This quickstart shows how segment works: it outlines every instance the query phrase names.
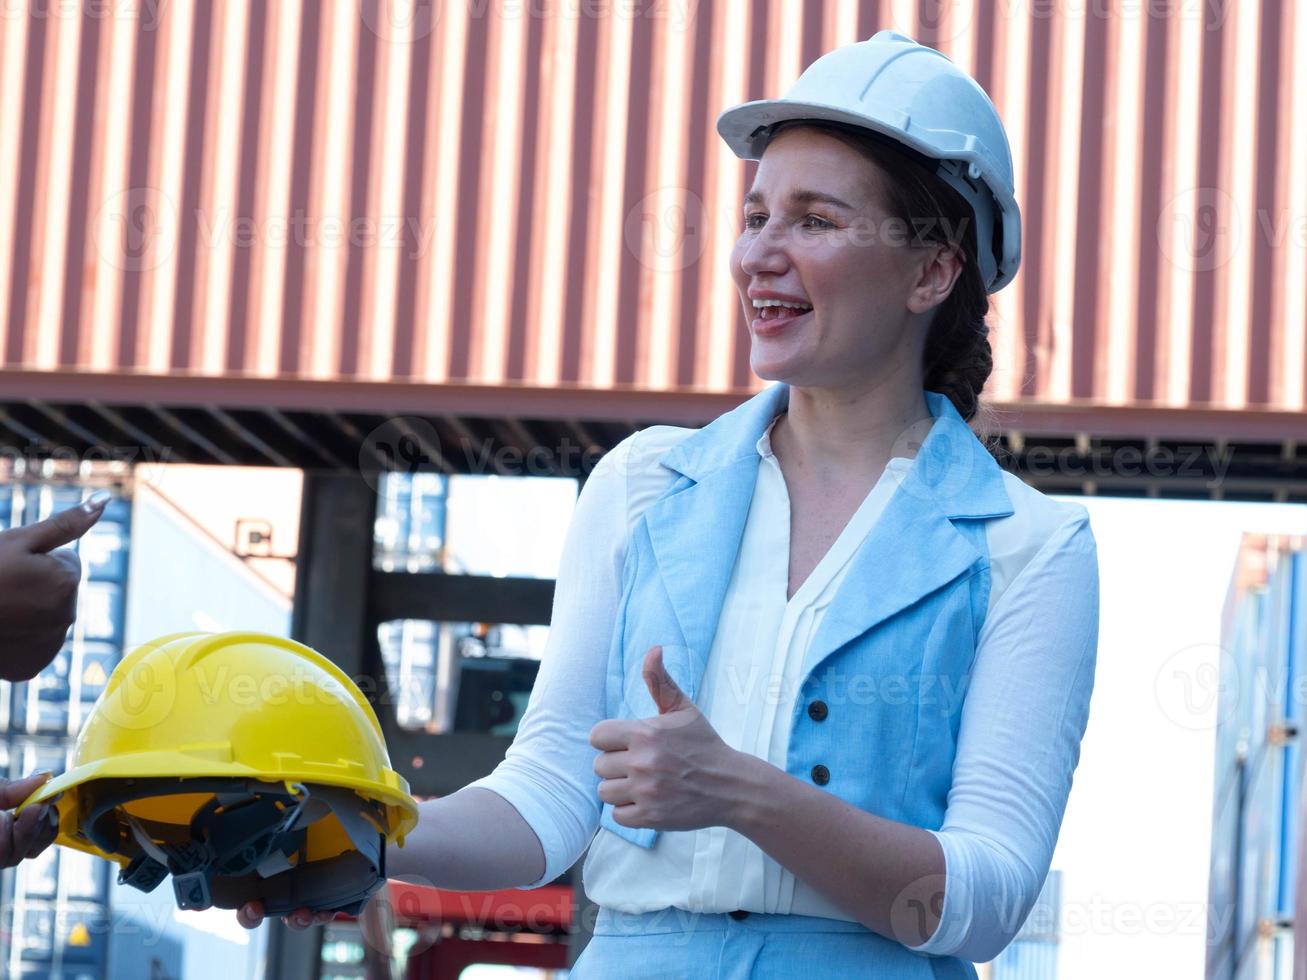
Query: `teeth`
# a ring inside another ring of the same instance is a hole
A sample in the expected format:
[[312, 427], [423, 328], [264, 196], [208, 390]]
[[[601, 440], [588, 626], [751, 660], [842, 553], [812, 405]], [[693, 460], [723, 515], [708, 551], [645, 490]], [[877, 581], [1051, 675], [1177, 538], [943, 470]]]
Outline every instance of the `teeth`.
[[777, 306], [802, 310], [812, 310], [812, 305], [787, 303], [782, 301], [769, 299], [753, 299], [753, 305], [756, 309], [760, 309], [773, 306]]

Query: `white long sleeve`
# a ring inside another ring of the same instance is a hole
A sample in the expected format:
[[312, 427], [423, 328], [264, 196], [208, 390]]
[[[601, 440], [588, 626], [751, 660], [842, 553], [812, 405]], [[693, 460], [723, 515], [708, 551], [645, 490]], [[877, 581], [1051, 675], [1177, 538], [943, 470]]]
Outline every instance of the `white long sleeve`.
[[599, 779], [592, 771], [596, 751], [589, 743], [589, 732], [604, 716], [605, 668], [618, 605], [628, 529], [626, 522], [626, 475], [634, 434], [601, 458], [592, 471], [578, 497], [560, 561], [553, 601], [550, 631], [535, 682], [516, 736], [496, 770], [470, 784], [494, 791], [514, 806], [539, 837], [546, 859], [545, 874], [526, 889], [546, 885], [565, 872], [588, 846], [597, 828], [602, 805], [597, 795]]
[[[1003, 476], [1015, 513], [986, 524], [992, 576], [991, 597], [963, 707], [952, 783], [943, 827], [936, 834], [944, 851], [947, 875], [942, 924], [916, 951], [982, 961], [991, 958], [1013, 938], [1034, 903], [1051, 861], [1085, 725], [1097, 651], [1097, 552], [1084, 507], [1047, 498], [1008, 473]], [[589, 732], [603, 716], [605, 667], [620, 591], [622, 565], [630, 527], [670, 479], [655, 459], [694, 430], [659, 425], [632, 435], [601, 460], [579, 496], [560, 566], [550, 634], [533, 692], [513, 743], [497, 770], [472, 784], [497, 792], [516, 808], [535, 831], [546, 854], [546, 872], [530, 888], [549, 883], [569, 868], [595, 836], [600, 810]], [[745, 861], [723, 861], [722, 827], [698, 831], [664, 833], [657, 847], [646, 851], [610, 835], [600, 835], [586, 862], [585, 887], [592, 900], [634, 911], [674, 905], [708, 913], [738, 908], [850, 918], [761, 852]], [[762, 518], [768, 515], [783, 481], [760, 481], [754, 504]], [[768, 593], [763, 581], [741, 576], [726, 599]], [[776, 574], [759, 561], [750, 565], [761, 576]]]
[[1049, 869], [1086, 726], [1096, 664], [1099, 599], [1096, 543], [1083, 507], [1081, 515], [1061, 526], [1016, 577], [985, 621], [963, 707], [952, 780], [943, 827], [936, 833], [946, 858], [946, 889], [940, 925], [930, 939], [912, 950], [982, 962], [992, 959], [1012, 940], [1030, 912]]

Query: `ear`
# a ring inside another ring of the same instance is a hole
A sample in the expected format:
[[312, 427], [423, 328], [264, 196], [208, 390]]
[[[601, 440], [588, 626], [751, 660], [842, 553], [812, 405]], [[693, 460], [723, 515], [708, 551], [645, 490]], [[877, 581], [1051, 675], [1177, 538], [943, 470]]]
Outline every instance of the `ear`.
[[919, 261], [916, 267], [916, 279], [908, 298], [908, 309], [914, 313], [925, 313], [934, 310], [948, 298], [964, 269], [966, 261], [965, 254], [960, 246], [941, 242], [932, 244], [925, 248], [916, 249]]

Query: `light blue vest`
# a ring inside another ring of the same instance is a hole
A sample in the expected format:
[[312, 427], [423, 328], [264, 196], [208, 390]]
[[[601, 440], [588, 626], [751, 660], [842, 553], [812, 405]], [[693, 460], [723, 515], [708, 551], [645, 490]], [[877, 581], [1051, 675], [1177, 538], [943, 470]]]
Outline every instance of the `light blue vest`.
[[[923, 392], [934, 421], [910, 468], [857, 553], [809, 648], [802, 669], [802, 687], [791, 714], [786, 771], [866, 811], [923, 828], [940, 830], [945, 813], [964, 694], [990, 592], [990, 568], [984, 521], [1013, 513], [999, 466], [943, 394]], [[622, 594], [607, 666], [607, 717], [638, 718], [658, 714], [640, 673], [647, 648], [661, 643], [668, 672], [691, 699], [698, 695], [748, 514], [760, 459], [755, 445], [768, 424], [788, 403], [789, 387], [778, 382], [685, 439], [658, 461], [678, 475], [634, 525], [626, 555]], [[653, 847], [659, 831], [620, 826], [605, 803], [599, 826], [641, 847]]]

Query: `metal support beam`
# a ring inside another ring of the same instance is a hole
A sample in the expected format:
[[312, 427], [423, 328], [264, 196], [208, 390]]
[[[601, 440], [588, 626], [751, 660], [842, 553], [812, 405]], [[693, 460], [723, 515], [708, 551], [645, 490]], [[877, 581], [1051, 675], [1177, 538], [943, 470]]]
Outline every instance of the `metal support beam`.
[[[366, 618], [367, 581], [371, 568], [375, 493], [357, 475], [304, 473], [295, 601], [292, 618], [292, 637], [329, 657], [353, 677], [363, 672], [362, 652]], [[289, 929], [279, 919], [270, 922], [267, 975], [278, 980], [320, 980], [322, 928], [316, 925], [301, 931]]]
[[377, 628], [383, 622], [402, 619], [420, 619], [441, 622], [480, 622], [548, 625], [551, 618], [554, 583], [549, 580], [456, 575], [373, 572], [369, 575], [367, 623], [361, 642], [362, 662], [361, 673], [367, 676], [369, 696], [373, 699], [394, 767], [409, 781], [412, 793], [422, 796], [445, 796], [492, 771], [503, 758], [513, 738], [479, 732], [430, 733], [400, 727], [394, 710], [399, 696], [390, 691], [381, 662]]
[[267, 969], [266, 976], [278, 980], [320, 980], [321, 970], [321, 950], [323, 927], [318, 925], [311, 926], [303, 930], [293, 930], [278, 919], [269, 920], [266, 927], [269, 931], [266, 964]]
[[371, 665], [365, 662], [368, 586], [372, 567], [376, 493], [356, 474], [307, 473], [304, 478], [300, 538], [292, 628], [293, 637], [325, 655], [353, 677], [363, 675]]
[[373, 572], [370, 578], [369, 610], [374, 621], [378, 623], [399, 619], [423, 619], [437, 621], [505, 623], [528, 625], [548, 625], [551, 621], [554, 584], [553, 580], [433, 573]]
[[[416, 797], [446, 796], [493, 770], [504, 757], [512, 737], [460, 731], [437, 734], [399, 727], [396, 714], [397, 696], [389, 690], [379, 644], [378, 625], [389, 620], [420, 619], [436, 621], [549, 624], [552, 614], [554, 583], [548, 580], [436, 574], [386, 573], [373, 569], [374, 528], [377, 500], [375, 491], [357, 472], [305, 472], [292, 635], [329, 658], [357, 681], [376, 711], [393, 767], [407, 779]], [[323, 930], [289, 931], [278, 922], [270, 926], [269, 976], [291, 980], [317, 980]], [[577, 878], [570, 869], [560, 882], [573, 883]]]
[[374, 705], [395, 769], [409, 781], [412, 792], [419, 796], [445, 796], [491, 771], [503, 758], [512, 737], [475, 732], [432, 733], [401, 728], [396, 718], [397, 695], [388, 689], [376, 628], [384, 621], [400, 619], [547, 624], [551, 617], [554, 582], [547, 580], [373, 572], [372, 564], [376, 494], [358, 475], [306, 473], [304, 484], [298, 569], [292, 635], [322, 653], [353, 677]]
[[513, 737], [473, 732], [453, 732], [438, 734], [402, 728], [396, 722], [393, 708], [378, 712], [393, 767], [409, 781], [411, 792], [418, 796], [433, 797], [449, 795], [492, 771], [504, 757]]

